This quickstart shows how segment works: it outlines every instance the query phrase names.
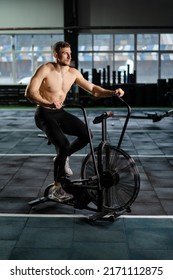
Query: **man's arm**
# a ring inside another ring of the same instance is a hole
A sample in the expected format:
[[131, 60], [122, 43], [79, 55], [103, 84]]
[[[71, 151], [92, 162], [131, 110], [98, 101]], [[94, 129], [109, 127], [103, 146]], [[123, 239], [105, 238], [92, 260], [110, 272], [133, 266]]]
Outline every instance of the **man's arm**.
[[78, 73], [77, 76], [76, 82], [80, 87], [89, 92], [94, 96], [97, 97], [112, 97], [116, 95], [117, 94], [119, 94], [120, 97], [124, 95], [124, 91], [120, 88], [113, 90], [103, 89], [105, 88], [96, 85], [88, 81], [84, 78], [80, 72], [76, 72]]
[[55, 105], [51, 104], [50, 103], [50, 102], [41, 96], [40, 91], [40, 87], [49, 70], [49, 69], [46, 65], [42, 65], [37, 69], [35, 73], [32, 77], [29, 84], [28, 85], [25, 91], [25, 97], [31, 102], [37, 105], [45, 106], [47, 107], [51, 107]]
[[113, 90], [111, 90], [105, 89], [99, 86], [94, 85], [93, 87], [92, 94], [96, 97], [112, 97], [118, 94], [120, 97], [124, 95], [124, 91], [120, 88]]

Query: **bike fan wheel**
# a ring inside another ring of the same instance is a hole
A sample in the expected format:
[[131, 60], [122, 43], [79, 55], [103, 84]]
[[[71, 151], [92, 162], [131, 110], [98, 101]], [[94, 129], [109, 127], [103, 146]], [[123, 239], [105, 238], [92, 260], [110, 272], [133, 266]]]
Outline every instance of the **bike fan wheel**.
[[[120, 212], [130, 207], [130, 206], [135, 200], [139, 191], [140, 183], [140, 179], [138, 169], [134, 161], [127, 153], [120, 149], [109, 145], [105, 145], [102, 152], [102, 172], [99, 171], [100, 176], [100, 180], [103, 191], [103, 207], [117, 212]], [[81, 173], [82, 178], [85, 179], [91, 177], [95, 175], [95, 171], [91, 153], [85, 159], [82, 166]], [[87, 191], [93, 203], [97, 204], [97, 190], [88, 189]], [[96, 164], [98, 164], [98, 147], [94, 151], [96, 160]]]

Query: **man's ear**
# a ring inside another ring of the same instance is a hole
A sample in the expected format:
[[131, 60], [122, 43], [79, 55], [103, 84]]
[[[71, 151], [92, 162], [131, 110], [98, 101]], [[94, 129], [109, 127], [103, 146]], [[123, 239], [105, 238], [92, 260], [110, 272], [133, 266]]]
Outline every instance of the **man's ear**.
[[55, 59], [58, 59], [58, 53], [56, 52], [53, 53]]

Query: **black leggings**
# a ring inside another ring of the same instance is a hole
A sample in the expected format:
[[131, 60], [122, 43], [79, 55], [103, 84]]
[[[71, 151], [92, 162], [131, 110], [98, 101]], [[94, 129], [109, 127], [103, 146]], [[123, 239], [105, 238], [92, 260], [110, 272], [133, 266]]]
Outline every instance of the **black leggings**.
[[[45, 132], [47, 136], [49, 141], [54, 145], [57, 153], [57, 156], [54, 162], [54, 182], [60, 182], [61, 178], [65, 176], [65, 172], [64, 169], [66, 158], [72, 154], [86, 146], [89, 142], [88, 132], [85, 124], [78, 118], [62, 108], [57, 110], [53, 110], [44, 108], [39, 106], [36, 110], [35, 115], [35, 121], [38, 128]], [[75, 136], [77, 137], [71, 144], [65, 134]]]

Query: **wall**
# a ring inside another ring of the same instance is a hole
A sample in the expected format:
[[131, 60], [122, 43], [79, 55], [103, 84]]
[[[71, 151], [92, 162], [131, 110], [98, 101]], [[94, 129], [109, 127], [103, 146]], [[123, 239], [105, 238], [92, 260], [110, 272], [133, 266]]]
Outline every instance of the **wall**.
[[27, 1], [23, 0], [0, 0], [0, 29], [7, 28], [31, 28], [38, 27], [36, 28], [42, 27], [40, 28], [47, 27], [51, 28], [58, 27], [63, 27], [64, 23], [63, 0], [31, 0]]
[[[145, 27], [149, 26], [164, 27], [173, 27], [172, 16], [173, 4], [173, 0], [122, 0], [124, 1], [116, 0], [78, 0], [79, 26], [85, 27], [86, 26], [101, 26], [99, 27], [109, 26], [129, 28], [130, 26], [135, 27]], [[64, 10], [63, 6], [64, 0], [38, 0], [40, 1], [32, 0], [27, 1], [21, 0], [0, 0], [0, 29], [7, 28], [39, 28], [47, 27], [51, 28], [62, 27], [64, 26]]]
[[117, 0], [79, 0], [78, 4], [79, 10], [79, 25], [84, 27], [85, 26], [98, 26], [102, 27], [107, 26], [117, 26], [128, 28], [131, 26], [138, 27], [150, 27], [152, 26], [161, 27], [173, 26], [172, 18], [173, 2], [172, 0]]

